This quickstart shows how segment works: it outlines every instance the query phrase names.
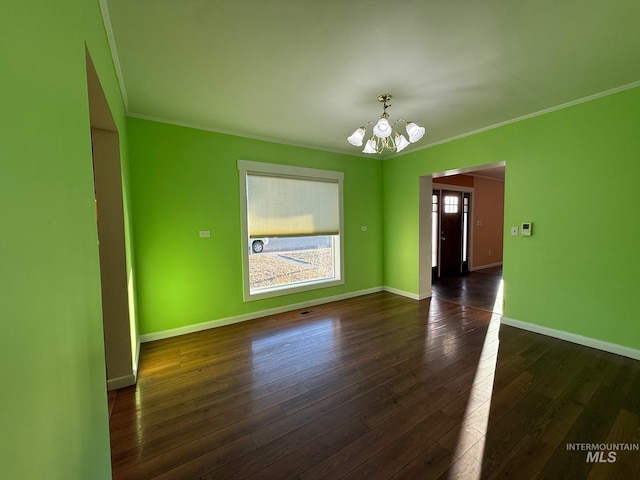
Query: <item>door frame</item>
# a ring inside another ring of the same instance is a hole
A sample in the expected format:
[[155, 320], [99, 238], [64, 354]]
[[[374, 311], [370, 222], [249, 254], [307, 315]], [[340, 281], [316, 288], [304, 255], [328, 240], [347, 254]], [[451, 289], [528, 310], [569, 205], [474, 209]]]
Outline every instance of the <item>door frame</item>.
[[102, 303], [102, 315], [107, 389], [112, 390], [136, 384], [139, 352], [139, 345], [130, 272], [127, 262], [124, 203], [119, 134], [89, 51], [85, 46], [87, 90], [89, 111], [89, 132], [92, 148], [92, 165], [94, 177], [94, 189], [96, 204], [96, 225], [98, 236], [97, 248], [99, 260]]

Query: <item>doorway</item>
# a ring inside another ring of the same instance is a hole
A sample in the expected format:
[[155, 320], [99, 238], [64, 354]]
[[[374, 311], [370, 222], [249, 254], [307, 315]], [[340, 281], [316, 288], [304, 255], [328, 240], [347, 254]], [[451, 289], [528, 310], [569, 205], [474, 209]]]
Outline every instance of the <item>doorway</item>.
[[107, 389], [111, 390], [135, 384], [137, 371], [136, 367], [137, 339], [131, 297], [126, 255], [125, 226], [119, 135], [96, 71], [88, 51], [86, 51], [86, 64], [95, 195], [102, 302], [102, 307]]
[[[468, 235], [462, 237], [462, 261], [460, 267], [451, 267], [456, 271], [473, 273], [477, 270], [502, 266], [503, 239], [504, 225], [503, 211], [506, 162], [500, 161], [495, 163], [444, 171], [419, 177], [419, 209], [418, 240], [420, 245], [418, 259], [418, 301], [433, 296], [433, 281], [438, 278], [440, 258], [439, 240], [441, 233], [438, 209], [443, 208], [442, 196], [434, 196], [434, 190], [449, 190], [469, 193], [468, 199], [467, 226], [461, 230]], [[451, 178], [460, 175], [473, 176], [474, 180], [472, 184], [462, 183], [460, 178]], [[464, 211], [464, 193], [458, 203]], [[499, 215], [495, 206], [499, 205]], [[496, 182], [501, 185], [496, 188]]]

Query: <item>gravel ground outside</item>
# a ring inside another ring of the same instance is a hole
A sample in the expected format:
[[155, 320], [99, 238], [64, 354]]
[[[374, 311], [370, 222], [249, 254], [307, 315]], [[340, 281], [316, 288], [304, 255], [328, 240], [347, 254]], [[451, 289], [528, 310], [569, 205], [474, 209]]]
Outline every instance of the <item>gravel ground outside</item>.
[[272, 287], [287, 284], [333, 277], [332, 253], [330, 248], [319, 248], [321, 249], [287, 251], [270, 253], [254, 254], [249, 256], [250, 288]]

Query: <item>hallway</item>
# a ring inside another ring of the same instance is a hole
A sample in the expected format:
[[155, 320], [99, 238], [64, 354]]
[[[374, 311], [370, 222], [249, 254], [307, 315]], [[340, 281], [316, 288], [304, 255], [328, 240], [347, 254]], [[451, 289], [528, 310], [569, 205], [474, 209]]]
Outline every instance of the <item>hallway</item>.
[[433, 296], [440, 299], [447, 300], [458, 304], [470, 306], [500, 314], [502, 314], [503, 289], [502, 266], [473, 271], [467, 274], [455, 277], [443, 278], [434, 280], [432, 287]]

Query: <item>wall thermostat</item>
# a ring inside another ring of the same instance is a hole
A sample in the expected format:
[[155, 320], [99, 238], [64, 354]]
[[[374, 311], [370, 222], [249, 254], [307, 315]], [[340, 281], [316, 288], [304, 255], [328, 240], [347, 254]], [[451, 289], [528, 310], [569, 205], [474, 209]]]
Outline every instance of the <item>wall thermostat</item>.
[[532, 234], [532, 223], [530, 222], [525, 222], [521, 224], [521, 235], [524, 236], [531, 236]]

